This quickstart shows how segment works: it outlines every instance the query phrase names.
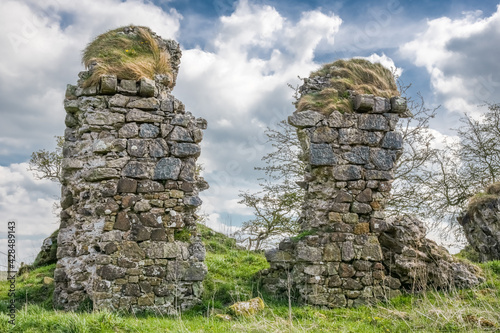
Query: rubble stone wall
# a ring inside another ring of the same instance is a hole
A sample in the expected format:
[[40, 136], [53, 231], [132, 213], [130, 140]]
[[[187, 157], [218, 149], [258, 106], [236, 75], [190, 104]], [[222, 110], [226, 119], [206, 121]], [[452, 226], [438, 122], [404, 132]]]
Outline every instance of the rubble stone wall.
[[306, 193], [301, 220], [302, 233], [297, 237], [285, 240], [279, 244], [279, 248], [266, 253], [271, 268], [264, 272], [263, 285], [269, 292], [282, 293], [290, 288], [297, 292], [302, 300], [309, 304], [333, 307], [351, 306], [366, 303], [378, 298], [391, 297], [399, 294], [400, 280], [384, 274], [383, 255], [378, 238], [385, 219], [383, 208], [390, 192], [394, 165], [402, 151], [402, 137], [395, 129], [400, 116], [407, 111], [405, 99], [397, 97], [387, 99], [370, 95], [357, 95], [353, 97], [355, 112], [342, 114], [336, 110], [328, 116], [315, 111], [296, 112], [288, 118], [289, 123], [297, 128], [305, 158], [309, 163], [310, 168], [307, 172], [303, 183]]
[[468, 208], [458, 219], [458, 221], [462, 227], [469, 243], [472, 247], [479, 255], [479, 260], [483, 262], [493, 260], [500, 260], [500, 182], [491, 185], [486, 189], [485, 193], [481, 196], [471, 199], [471, 203]]
[[[115, 76], [102, 76], [100, 85], [85, 88], [81, 85], [90, 72], [82, 72], [77, 86], [69, 85], [64, 103], [67, 114], [62, 166], [63, 178], [61, 201], [62, 210], [57, 253], [58, 260], [55, 275], [56, 286], [54, 300], [56, 306], [72, 311], [88, 300], [98, 309], [148, 310], [163, 313], [174, 313], [192, 306], [200, 301], [203, 279], [208, 270], [204, 263], [205, 249], [196, 231], [196, 209], [202, 203], [197, 194], [209, 186], [197, 173], [196, 159], [200, 154], [200, 142], [207, 125], [206, 120], [194, 117], [190, 112], [186, 112], [183, 104], [172, 95], [163, 78], [134, 80], [121, 80]], [[173, 68], [177, 69], [180, 51], [177, 43], [168, 40], [168, 46], [177, 50]]]

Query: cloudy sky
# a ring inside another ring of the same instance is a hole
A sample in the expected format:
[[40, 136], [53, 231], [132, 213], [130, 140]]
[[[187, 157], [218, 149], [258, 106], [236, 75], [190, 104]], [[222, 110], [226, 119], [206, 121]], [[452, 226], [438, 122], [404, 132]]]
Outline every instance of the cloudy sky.
[[[18, 258], [26, 263], [33, 260], [44, 238], [58, 227], [57, 217], [52, 213], [59, 194], [59, 186], [54, 182], [37, 180], [26, 169], [31, 152], [42, 149], [54, 150], [54, 135], [63, 135], [65, 114], [62, 104], [66, 84], [76, 84], [78, 71], [83, 70], [80, 60], [81, 50], [97, 35], [115, 27], [131, 24], [148, 26], [164, 38], [174, 38], [181, 44], [183, 55], [177, 85], [173, 92], [194, 115], [206, 118], [209, 124], [202, 146], [201, 162], [205, 168], [204, 175], [212, 187], [202, 194], [204, 212], [209, 216], [208, 225], [223, 230], [225, 225], [234, 227], [251, 218], [251, 212], [238, 204], [238, 192], [256, 190], [257, 178], [263, 176], [253, 169], [270, 147], [266, 144], [264, 130], [293, 112], [293, 92], [286, 84], [299, 84], [297, 76], [304, 77], [324, 63], [341, 58], [366, 57], [402, 71], [402, 81], [414, 84], [411, 94], [422, 93], [428, 106], [441, 105], [438, 116], [431, 125], [437, 132], [450, 136], [462, 112], [481, 113], [479, 103], [496, 102], [500, 92], [500, 63], [498, 59], [500, 40], [500, 10], [496, 1], [435, 1], [427, 0], [349, 1], [315, 0], [311, 1], [277, 0], [157, 0], [153, 1], [125, 0], [45, 0], [0, 0], [0, 162], [0, 252], [6, 252], [7, 220], [17, 221]], [[0, 265], [5, 263], [0, 253]]]

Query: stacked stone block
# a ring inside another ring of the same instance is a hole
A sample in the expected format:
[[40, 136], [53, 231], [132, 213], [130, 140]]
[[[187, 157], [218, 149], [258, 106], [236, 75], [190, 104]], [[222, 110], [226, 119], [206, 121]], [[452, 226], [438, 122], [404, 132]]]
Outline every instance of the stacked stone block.
[[336, 111], [328, 115], [313, 111], [295, 112], [287, 121], [297, 129], [303, 152], [303, 158], [308, 161], [309, 168], [301, 185], [305, 188], [306, 194], [300, 219], [302, 232], [296, 237], [282, 241], [277, 248], [266, 253], [271, 268], [263, 273], [263, 284], [268, 291], [281, 294], [291, 291], [306, 303], [331, 307], [353, 306], [370, 302], [379, 298], [392, 297], [399, 294], [400, 283], [398, 279], [386, 275], [383, 263], [383, 255], [378, 237], [384, 224], [384, 206], [390, 194], [394, 166], [402, 151], [402, 135], [395, 130], [399, 118], [407, 111], [405, 98], [396, 97], [389, 99], [368, 95], [353, 95], [354, 113], [343, 113]]
[[197, 173], [196, 159], [200, 154], [200, 142], [207, 125], [205, 120], [185, 111], [184, 105], [171, 94], [162, 77], [152, 80], [143, 78], [139, 81], [119, 79], [115, 76], [102, 76], [99, 86], [83, 88], [83, 82], [90, 72], [82, 72], [77, 86], [69, 85], [64, 103], [67, 114], [62, 166], [63, 180], [61, 203], [62, 210], [57, 253], [58, 261], [55, 273], [56, 286], [54, 300], [56, 306], [73, 311], [86, 301], [92, 302], [94, 308], [103, 309], [136, 311], [147, 310], [162, 313], [174, 313], [192, 306], [200, 301], [203, 279], [207, 271], [204, 261], [205, 249], [196, 231], [196, 209], [202, 202], [197, 194], [209, 186]]

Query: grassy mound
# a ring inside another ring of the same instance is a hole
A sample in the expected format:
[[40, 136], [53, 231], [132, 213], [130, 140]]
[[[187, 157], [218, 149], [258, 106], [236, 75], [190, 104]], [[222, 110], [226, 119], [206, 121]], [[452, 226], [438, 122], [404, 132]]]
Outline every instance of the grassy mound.
[[388, 98], [400, 95], [392, 72], [379, 63], [375, 63], [362, 59], [352, 59], [348, 60], [338, 60], [332, 63], [327, 64], [318, 70], [310, 74], [310, 78], [321, 77], [328, 77], [330, 86], [318, 92], [302, 95], [297, 104], [297, 111], [312, 110], [326, 114], [330, 114], [333, 110], [337, 110], [343, 113], [353, 111], [353, 107], [349, 97], [349, 91], [353, 91], [359, 94], [371, 94], [382, 97]]
[[169, 59], [170, 57], [169, 53], [161, 49], [156, 38], [152, 35], [152, 31], [146, 27], [127, 26], [112, 30], [98, 36], [90, 43], [87, 46], [83, 52], [82, 63], [88, 68], [93, 67], [92, 75], [84, 81], [86, 87], [97, 84], [101, 75], [115, 75], [121, 79], [125, 79], [138, 80], [143, 77], [154, 79], [154, 74], [163, 74], [172, 78], [172, 71]]

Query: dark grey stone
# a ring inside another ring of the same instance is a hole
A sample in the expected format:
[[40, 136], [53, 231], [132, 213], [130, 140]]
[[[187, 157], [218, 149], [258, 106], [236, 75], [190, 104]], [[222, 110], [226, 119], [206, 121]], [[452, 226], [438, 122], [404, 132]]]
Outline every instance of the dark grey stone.
[[168, 137], [169, 140], [181, 142], [194, 142], [194, 141], [190, 133], [186, 128], [179, 126], [175, 126], [173, 130], [170, 133]]
[[158, 192], [162, 192], [164, 191], [164, 187], [161, 183], [151, 180], [143, 180], [138, 183], [137, 189], [137, 193], [147, 193]]
[[376, 96], [375, 98], [374, 96], [375, 103], [373, 111], [375, 113], [383, 113], [387, 112], [391, 109], [391, 105], [389, 100], [386, 98]]
[[383, 115], [375, 114], [364, 114], [359, 116], [359, 129], [368, 130], [387, 131], [390, 129], [387, 120]]
[[352, 149], [352, 150], [344, 154], [344, 159], [352, 163], [357, 164], [364, 164], [369, 163], [370, 157], [370, 148], [365, 146], [357, 146], [353, 148]]
[[206, 256], [206, 251], [205, 247], [202, 242], [198, 241], [196, 241], [190, 245], [188, 249], [191, 256], [192, 256], [198, 260], [200, 261], [204, 261]]
[[74, 114], [68, 113], [67, 112], [65, 119], [65, 125], [70, 128], [76, 127], [79, 123], [79, 122], [78, 118], [73, 115]]
[[395, 177], [394, 176], [392, 171], [370, 170], [366, 170], [366, 179], [369, 180], [391, 180]]
[[172, 155], [179, 157], [188, 157], [192, 156], [197, 157], [200, 155], [201, 150], [199, 146], [199, 145], [192, 143], [173, 143], [171, 147], [171, 151]]
[[168, 153], [168, 147], [167, 143], [164, 139], [160, 138], [158, 138], [150, 142], [149, 153], [150, 156], [156, 158], [163, 157], [167, 155]]
[[191, 182], [195, 180], [196, 170], [196, 163], [194, 159], [189, 158], [189, 159], [184, 160], [183, 166], [179, 177], [182, 180]]
[[166, 269], [160, 266], [156, 265], [151, 265], [153, 266], [146, 266], [144, 269], [144, 275], [147, 276], [162, 278], [165, 277], [166, 273]]
[[395, 149], [401, 149], [403, 146], [403, 141], [402, 134], [397, 132], [390, 132], [386, 133], [382, 141], [382, 148]]
[[183, 115], [177, 114], [179, 115], [175, 115], [170, 124], [176, 126], [188, 127], [187, 126], [191, 119], [191, 117], [187, 115]]
[[365, 142], [366, 141], [365, 136], [366, 136], [365, 131], [362, 131], [356, 128], [342, 128], [340, 129], [339, 130], [339, 143], [342, 144], [346, 144], [350, 145], [357, 144], [361, 144]]
[[125, 296], [134, 296], [136, 297], [141, 296], [141, 292], [140, 288], [138, 284], [126, 284], [122, 286], [122, 294]]
[[333, 165], [338, 164], [338, 157], [334, 153], [331, 145], [327, 144], [318, 144], [312, 143], [310, 147], [310, 162], [312, 166]]
[[189, 207], [197, 207], [201, 205], [202, 204], [202, 200], [197, 196], [189, 196], [184, 198], [184, 204]]
[[127, 142], [127, 151], [130, 156], [139, 157], [143, 157], [147, 154], [148, 148], [147, 141], [142, 139], [128, 139]]
[[383, 136], [383, 133], [381, 132], [370, 132], [364, 131], [362, 139], [362, 143], [367, 145], [370, 146], [379, 146], [381, 140]]
[[184, 277], [186, 281], [202, 281], [207, 273], [208, 271], [206, 265], [202, 262], [192, 262], [186, 272]]
[[118, 278], [122, 278], [125, 276], [126, 270], [123, 268], [111, 265], [105, 265], [97, 269], [96, 273], [101, 277], [106, 280], [114, 280]]
[[396, 155], [394, 151], [383, 149], [371, 149], [370, 155], [371, 161], [378, 169], [386, 171], [392, 169], [396, 160]]
[[141, 241], [149, 240], [151, 236], [151, 234], [149, 230], [145, 227], [139, 224], [133, 224], [131, 228], [130, 239], [130, 240], [138, 242]]
[[162, 226], [162, 220], [161, 215], [149, 212], [144, 212], [140, 214], [139, 219], [140, 221], [144, 226], [156, 228]]
[[173, 102], [172, 100], [167, 98], [167, 99], [162, 100], [160, 105], [160, 109], [163, 111], [168, 112], [173, 112]]
[[150, 169], [149, 165], [143, 162], [131, 161], [125, 167], [122, 171], [122, 176], [126, 177], [142, 179], [146, 179], [150, 177]]
[[168, 238], [166, 236], [165, 229], [163, 228], [157, 228], [151, 230], [151, 240], [154, 241], [164, 241]]
[[157, 163], [155, 168], [154, 173], [153, 179], [160, 180], [164, 180], [168, 179], [177, 180], [180, 172], [182, 163], [180, 159], [172, 157], [166, 157], [168, 158], [163, 158]]
[[141, 124], [140, 127], [139, 132], [139, 136], [142, 138], [154, 138], [158, 136], [160, 132], [160, 131], [159, 127], [151, 124]]
[[71, 191], [68, 187], [64, 186], [62, 186], [61, 189], [61, 202], [60, 200], [61, 208], [64, 209], [65, 209], [73, 205], [73, 195]]

